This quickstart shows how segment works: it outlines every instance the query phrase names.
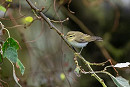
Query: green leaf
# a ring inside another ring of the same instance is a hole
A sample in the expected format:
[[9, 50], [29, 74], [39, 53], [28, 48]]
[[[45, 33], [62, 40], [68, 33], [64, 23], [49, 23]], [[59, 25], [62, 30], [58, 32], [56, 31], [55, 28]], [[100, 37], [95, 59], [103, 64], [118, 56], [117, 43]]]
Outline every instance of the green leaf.
[[0, 10], [4, 12], [6, 12], [6, 8], [4, 8], [4, 7], [0, 5]]
[[115, 77], [111, 75], [110, 76], [115, 84], [118, 86], [116, 87], [130, 87], [129, 82], [127, 80], [120, 76], [119, 77]]
[[25, 17], [24, 22], [26, 23], [30, 22], [29, 23], [33, 21], [33, 17], [29, 16], [27, 17]]
[[0, 55], [0, 63], [2, 63], [3, 62], [1, 52]]
[[81, 70], [79, 66], [77, 66], [74, 71], [75, 74], [79, 77], [80, 77], [80, 70]]
[[2, 50], [3, 50], [3, 54], [8, 47], [14, 47], [17, 51], [19, 48], [18, 42], [14, 39], [12, 38], [7, 38], [7, 39], [3, 45]]
[[19, 66], [21, 74], [23, 75], [25, 70], [25, 68], [19, 59], [17, 61], [17, 65]]
[[18, 58], [17, 50], [16, 49], [12, 47], [8, 47], [5, 52], [3, 56], [4, 57], [5, 57], [14, 63], [16, 63]]
[[17, 41], [12, 38], [7, 38], [7, 39], [3, 45], [2, 48], [3, 54], [4, 54], [8, 47], [12, 47], [16, 49], [17, 51], [19, 49], [19, 45], [18, 45]]
[[12, 2], [12, 0], [6, 0], [6, 2]]
[[6, 58], [10, 60], [14, 63], [16, 63], [18, 58], [18, 54], [17, 51], [19, 48], [19, 46], [17, 42], [15, 42], [17, 41], [12, 38], [7, 38], [7, 39], [3, 45], [2, 48], [3, 54], [3, 58]]
[[17, 41], [15, 39], [11, 38], [7, 38], [7, 39], [3, 45], [2, 48], [3, 54], [3, 58], [7, 58], [11, 63], [13, 67], [13, 76], [16, 83], [21, 87], [22, 87], [18, 82], [18, 78], [16, 77], [15, 70], [13, 63], [17, 63], [18, 67], [19, 66], [22, 76], [24, 73], [25, 68], [21, 62], [18, 58], [18, 55], [17, 50], [19, 49], [19, 45]]
[[65, 80], [65, 76], [64, 73], [61, 73], [60, 76], [61, 80]]

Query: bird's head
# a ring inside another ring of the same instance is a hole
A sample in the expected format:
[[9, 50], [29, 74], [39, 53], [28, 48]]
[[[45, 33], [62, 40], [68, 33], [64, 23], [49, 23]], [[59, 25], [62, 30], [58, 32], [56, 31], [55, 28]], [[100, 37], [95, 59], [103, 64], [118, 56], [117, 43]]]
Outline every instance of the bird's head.
[[76, 34], [75, 31], [71, 31], [67, 33], [66, 36], [67, 41], [69, 41], [69, 42], [74, 40], [76, 38]]

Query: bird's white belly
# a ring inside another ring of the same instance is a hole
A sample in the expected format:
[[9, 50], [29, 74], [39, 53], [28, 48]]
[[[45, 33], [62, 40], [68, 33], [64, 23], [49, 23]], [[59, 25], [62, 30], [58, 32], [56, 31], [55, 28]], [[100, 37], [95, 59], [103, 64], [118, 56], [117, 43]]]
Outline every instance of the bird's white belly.
[[70, 45], [80, 48], [85, 47], [88, 43], [89, 42], [81, 43], [80, 43], [73, 41], [69, 43], [72, 44]]

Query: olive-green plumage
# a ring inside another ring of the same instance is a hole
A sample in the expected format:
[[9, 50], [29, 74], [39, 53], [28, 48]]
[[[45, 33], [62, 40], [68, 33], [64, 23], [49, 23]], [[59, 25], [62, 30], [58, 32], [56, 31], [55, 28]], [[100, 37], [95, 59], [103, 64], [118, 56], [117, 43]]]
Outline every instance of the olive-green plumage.
[[89, 42], [96, 41], [102, 41], [102, 38], [97, 36], [91, 36], [78, 31], [71, 31], [67, 33], [66, 38], [68, 42], [72, 45], [80, 48], [86, 46]]

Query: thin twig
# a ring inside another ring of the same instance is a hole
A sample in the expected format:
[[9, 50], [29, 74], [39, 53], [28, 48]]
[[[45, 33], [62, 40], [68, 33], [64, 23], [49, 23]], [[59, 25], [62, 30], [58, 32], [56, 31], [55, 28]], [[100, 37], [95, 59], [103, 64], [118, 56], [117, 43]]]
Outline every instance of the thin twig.
[[76, 13], [70, 10], [70, 4], [72, 1], [73, 0], [69, 0], [68, 3], [68, 11], [73, 14]]
[[50, 20], [51, 22], [58, 23], [62, 23], [69, 20], [69, 18], [67, 18], [61, 21]]
[[110, 61], [108, 59], [107, 61], [100, 63], [88, 63], [91, 65], [102, 66], [103, 66], [108, 62]]
[[[67, 76], [66, 76], [66, 73], [65, 74], [64, 67], [63, 67], [62, 60], [63, 60], [63, 57], [61, 58], [61, 67], [63, 72], [69, 85], [69, 87], [71, 87], [71, 84]], [[56, 11], [56, 0], [54, 0], [54, 11], [55, 11], [55, 13], [58, 18], [59, 21], [61, 21], [61, 19], [60, 16], [58, 15], [58, 12]], [[61, 31], [63, 33], [63, 24], [62, 24], [63, 22], [60, 22], [61, 25]], [[63, 56], [63, 50], [61, 49], [62, 56]], [[63, 43], [62, 39], [61, 39], [61, 44]], [[61, 46], [63, 46], [61, 45]], [[61, 47], [62, 48], [62, 47]]]
[[0, 79], [0, 81], [7, 85], [7, 87], [9, 87], [8, 83]]
[[82, 56], [76, 53], [74, 54], [81, 59], [85, 64], [86, 66], [87, 64], [87, 66], [90, 71], [90, 72], [94, 72], [90, 75], [96, 78], [102, 85], [103, 87], [107, 87], [102, 79], [95, 73], [91, 67], [89, 62], [85, 60]]
[[8, 30], [8, 29], [5, 28], [1, 21], [0, 20], [1, 29], [3, 29], [7, 31], [8, 35], [9, 39], [10, 38], [10, 34]]
[[[41, 16], [48, 24], [50, 28], [55, 30], [65, 42], [69, 47], [70, 49], [71, 47], [71, 49], [74, 53], [78, 53], [77, 52], [70, 44], [69, 45], [63, 34], [49, 21], [51, 20], [47, 20], [49, 19], [41, 12], [40, 11], [35, 5], [34, 7], [34, 5], [30, 0], [26, 0], [27, 2], [33, 10]], [[101, 83], [103, 87], [107, 87], [104, 82], [100, 77], [95, 74], [97, 73], [93, 73], [92, 76], [93, 76]], [[90, 65], [89, 65], [88, 61], [87, 61], [79, 54], [76, 55], [83, 60], [85, 63], [86, 61], [87, 66], [91, 72], [94, 72]]]

